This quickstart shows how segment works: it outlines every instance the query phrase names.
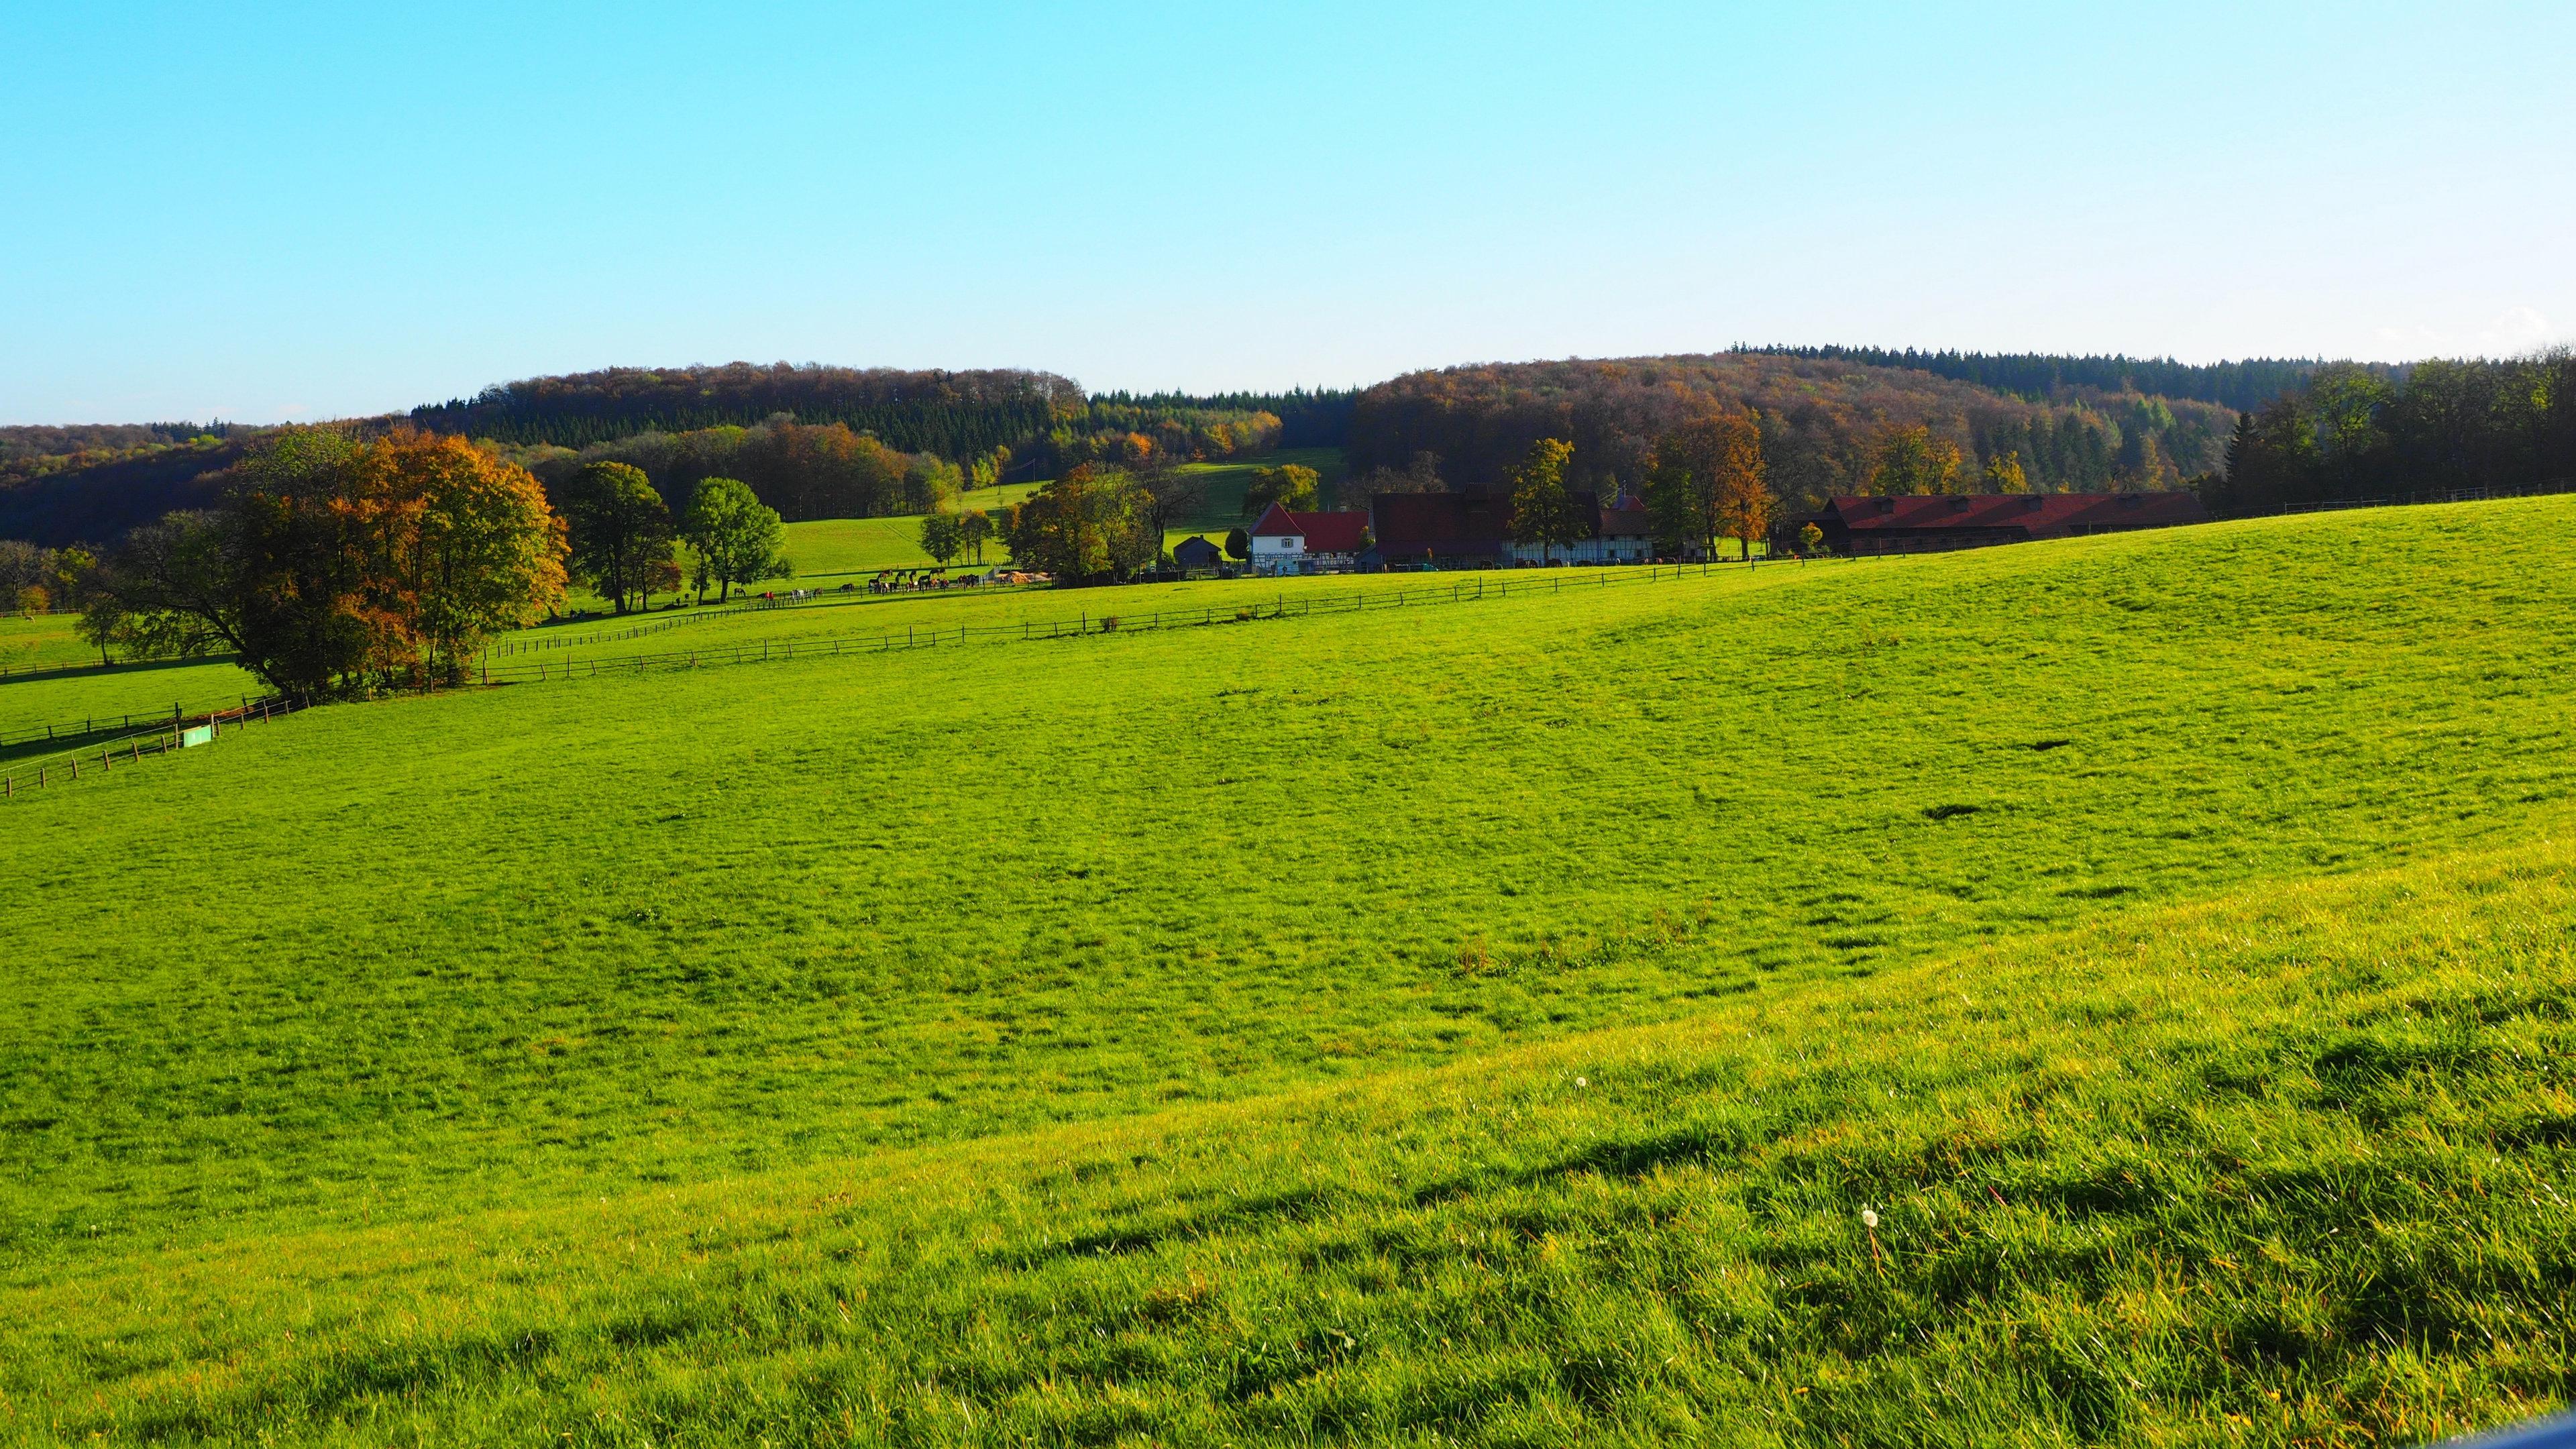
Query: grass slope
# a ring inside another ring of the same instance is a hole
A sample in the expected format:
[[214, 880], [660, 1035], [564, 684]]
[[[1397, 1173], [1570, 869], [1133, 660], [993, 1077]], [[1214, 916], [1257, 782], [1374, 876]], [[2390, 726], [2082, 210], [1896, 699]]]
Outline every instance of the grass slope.
[[346, 1226], [93, 1264], [7, 1283], [0, 1421], [30, 1438], [503, 1443], [1715, 1442], [1748, 1444], [2409, 1443], [2538, 1411], [2565, 1393], [2576, 1234], [2564, 1195], [2576, 1124], [2566, 1068], [2576, 996], [2576, 854], [2564, 841], [2254, 892], [1969, 952], [1857, 983], [1817, 983], [1731, 1003], [1677, 1027], [1600, 1033], [1433, 1073], [819, 1168], [405, 1229]]
[[315, 712], [190, 755], [13, 803], [13, 971], [0, 978], [0, 1290], [16, 1298], [0, 1416], [27, 1435], [519, 1437], [940, 1441], [1755, 1435], [1852, 1442], [2243, 1434], [2276, 1443], [2495, 1417], [2563, 1382], [2564, 1230], [2539, 1221], [2560, 1188], [2565, 831], [2571, 803], [2565, 499], [2090, 539], [1868, 568], [1773, 569], [1464, 606], [576, 682]]
[[[801, 580], [838, 580], [845, 576], [871, 574], [883, 569], [929, 567], [934, 562], [918, 545], [922, 516], [807, 521], [787, 525], [786, 552]], [[1037, 484], [1008, 484], [969, 493], [960, 500], [960, 508], [982, 509], [992, 514], [1036, 491]], [[1000, 561], [1004, 555], [987, 546], [988, 561]]]

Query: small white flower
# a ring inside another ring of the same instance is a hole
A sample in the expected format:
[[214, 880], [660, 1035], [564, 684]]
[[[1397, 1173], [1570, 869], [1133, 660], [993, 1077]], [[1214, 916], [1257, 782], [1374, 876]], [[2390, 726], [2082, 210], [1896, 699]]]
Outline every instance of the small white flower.
[[1873, 1209], [1864, 1209], [1860, 1215], [1865, 1228], [1874, 1229], [1879, 1225], [1879, 1216]]
[[1576, 1078], [1575, 1085], [1579, 1088], [1588, 1087], [1588, 1078], [1579, 1076]]

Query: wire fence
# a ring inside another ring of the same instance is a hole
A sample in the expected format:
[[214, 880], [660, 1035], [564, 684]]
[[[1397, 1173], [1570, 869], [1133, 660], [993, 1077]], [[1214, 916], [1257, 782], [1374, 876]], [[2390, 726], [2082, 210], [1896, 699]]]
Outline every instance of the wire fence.
[[819, 597], [800, 590], [803, 596], [752, 598], [733, 603], [669, 611], [669, 615], [616, 629], [589, 631], [566, 637], [511, 638], [493, 643], [485, 652], [500, 657], [582, 647], [649, 636], [690, 624], [819, 601]]
[[[0, 799], [72, 783], [87, 775], [98, 778], [201, 743], [211, 743], [228, 730], [270, 720], [310, 706], [305, 702], [285, 695], [243, 701], [238, 707], [170, 719], [110, 741], [93, 741], [73, 750], [0, 765]], [[202, 730], [203, 741], [190, 739]]]
[[735, 642], [703, 649], [498, 664], [488, 655], [478, 665], [476, 681], [489, 684], [559, 681], [648, 672], [872, 654], [982, 642], [1035, 642], [1110, 633], [1199, 628], [1256, 621], [1410, 609], [1667, 582], [1754, 570], [1881, 562], [1901, 555], [1765, 560], [1651, 566], [1631, 569], [1515, 571], [1457, 577], [1447, 584], [1181, 608], [1106, 613], [1078, 612], [1074, 617], [1000, 624], [886, 627], [877, 631]]
[[2552, 483], [2517, 488], [2487, 487], [2416, 493], [2350, 500], [2327, 500], [2283, 505], [2282, 514], [2299, 514], [2357, 509], [2495, 500], [2576, 493], [2576, 480], [2561, 480]]
[[[83, 718], [0, 731], [0, 748], [40, 741], [76, 744], [96, 735], [119, 734], [143, 728], [165, 728], [193, 713], [206, 714], [222, 706], [201, 703], [194, 711], [175, 701], [168, 717], [154, 712], [138, 714], [130, 712], [113, 715], [94, 715]], [[248, 695], [236, 695], [238, 705], [245, 708], [253, 702]]]

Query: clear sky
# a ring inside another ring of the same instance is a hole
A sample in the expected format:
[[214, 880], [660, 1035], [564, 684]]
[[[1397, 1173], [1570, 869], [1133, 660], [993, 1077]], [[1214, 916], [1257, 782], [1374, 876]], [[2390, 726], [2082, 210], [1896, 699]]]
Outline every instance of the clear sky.
[[734, 360], [1051, 368], [1099, 390], [1349, 385], [1448, 362], [1716, 350], [1741, 340], [2172, 355], [2404, 356], [2519, 351], [2576, 334], [2576, 4], [1641, 4], [1005, 5], [972, 0], [849, 5], [53, 3], [1, 0], [0, 422], [302, 419], [390, 410], [541, 372]]

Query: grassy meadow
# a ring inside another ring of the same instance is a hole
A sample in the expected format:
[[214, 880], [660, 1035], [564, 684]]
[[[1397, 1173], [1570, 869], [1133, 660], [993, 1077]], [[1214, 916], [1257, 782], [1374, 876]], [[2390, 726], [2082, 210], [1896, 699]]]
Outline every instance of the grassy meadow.
[[[2571, 1378], [2568, 1021], [2576, 1017], [2570, 499], [2285, 518], [1856, 566], [1774, 567], [1456, 605], [553, 682], [314, 711], [188, 754], [11, 801], [10, 960], [0, 993], [0, 1437], [49, 1440], [690, 1443], [2408, 1442], [2555, 1404]], [[1243, 598], [1210, 585], [917, 599], [717, 617], [601, 652], [832, 628]]]

